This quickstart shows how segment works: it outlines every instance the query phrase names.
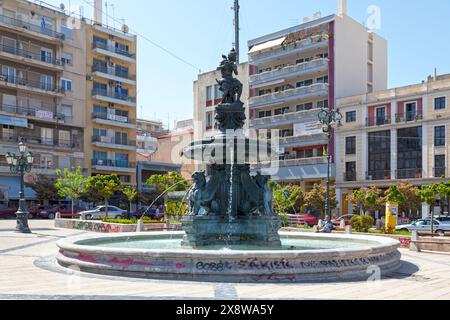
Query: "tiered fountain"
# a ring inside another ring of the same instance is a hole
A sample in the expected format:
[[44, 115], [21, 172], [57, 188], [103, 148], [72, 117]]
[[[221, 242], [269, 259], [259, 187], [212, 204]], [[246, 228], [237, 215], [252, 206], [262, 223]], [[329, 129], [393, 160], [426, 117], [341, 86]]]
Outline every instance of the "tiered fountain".
[[213, 138], [193, 143], [184, 149], [183, 154], [190, 159], [204, 161], [207, 165], [207, 172], [196, 172], [193, 176], [194, 184], [189, 192], [190, 208], [189, 215], [183, 219], [183, 232], [143, 233], [86, 236], [61, 240], [58, 244], [60, 250], [56, 260], [64, 267], [76, 267], [85, 272], [104, 274], [151, 278], [240, 282], [295, 282], [325, 280], [329, 281], [365, 279], [374, 274], [385, 274], [396, 270], [400, 265], [399, 242], [388, 238], [369, 236], [278, 232], [281, 226], [279, 215], [273, 211], [272, 193], [268, 185], [269, 177], [258, 172], [252, 176], [250, 172], [250, 164], [270, 160], [277, 156], [268, 142], [246, 138], [242, 130], [245, 119], [244, 107], [241, 101], [242, 84], [232, 76], [237, 73], [236, 56], [234, 50], [228, 56], [224, 56], [219, 68], [223, 77], [218, 82], [225, 98], [217, 108], [216, 124], [220, 133]]

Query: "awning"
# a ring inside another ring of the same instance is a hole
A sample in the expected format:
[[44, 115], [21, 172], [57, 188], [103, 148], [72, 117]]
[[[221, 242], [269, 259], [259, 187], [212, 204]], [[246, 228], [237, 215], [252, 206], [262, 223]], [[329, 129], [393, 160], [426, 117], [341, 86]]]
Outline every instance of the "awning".
[[28, 120], [26, 119], [12, 117], [8, 116], [0, 115], [0, 124], [4, 125], [8, 125], [12, 126], [28, 128]]
[[283, 37], [278, 39], [269, 41], [264, 43], [253, 46], [249, 52], [249, 54], [251, 54], [260, 51], [269, 49], [274, 47], [279, 46], [285, 41], [286, 37]]
[[[0, 176], [0, 188], [5, 196], [6, 200], [18, 200], [19, 198], [20, 184], [20, 177], [14, 176]], [[25, 187], [25, 196], [26, 200], [35, 200], [36, 198], [36, 194], [31, 188]]]

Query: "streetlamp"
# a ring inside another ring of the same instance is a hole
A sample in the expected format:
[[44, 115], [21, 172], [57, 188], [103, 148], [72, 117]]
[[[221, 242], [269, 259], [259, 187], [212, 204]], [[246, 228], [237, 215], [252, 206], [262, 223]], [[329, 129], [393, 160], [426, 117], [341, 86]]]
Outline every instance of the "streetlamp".
[[328, 141], [327, 148], [327, 159], [328, 163], [327, 170], [327, 187], [326, 196], [325, 215], [331, 216], [330, 211], [331, 206], [330, 195], [331, 158], [330, 149], [331, 139], [333, 131], [332, 129], [342, 125], [341, 121], [343, 117], [339, 110], [340, 109], [334, 110], [330, 110], [323, 107], [318, 116], [319, 120], [318, 125], [323, 131], [327, 136]]
[[19, 138], [19, 155], [8, 153], [6, 155], [6, 161], [10, 168], [10, 171], [14, 174], [20, 174], [20, 179], [19, 208], [16, 213], [17, 221], [16, 232], [27, 233], [32, 233], [28, 225], [28, 213], [26, 209], [25, 201], [24, 184], [24, 174], [30, 172], [34, 161], [34, 157], [32, 153], [28, 152], [28, 148], [24, 143], [23, 138]]

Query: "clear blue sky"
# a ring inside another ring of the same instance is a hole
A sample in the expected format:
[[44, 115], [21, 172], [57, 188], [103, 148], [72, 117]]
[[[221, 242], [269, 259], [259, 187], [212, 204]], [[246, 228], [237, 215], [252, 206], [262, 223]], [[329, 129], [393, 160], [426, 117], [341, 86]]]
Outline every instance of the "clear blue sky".
[[[218, 65], [222, 53], [227, 53], [233, 41], [233, 13], [231, 9], [234, 0], [108, 0], [114, 7], [116, 20], [124, 18], [130, 28], [158, 43], [199, 68], [204, 72], [213, 69]], [[448, 36], [450, 29], [450, 1], [436, 0], [419, 1], [389, 0], [348, 0], [348, 14], [359, 22], [366, 23], [368, 18], [367, 9], [371, 4], [381, 8], [381, 29], [375, 31], [388, 40], [389, 68], [389, 88], [423, 81], [436, 66], [439, 73], [450, 73], [449, 57], [450, 53], [450, 43]], [[169, 114], [171, 127], [175, 119], [180, 120], [192, 117], [193, 99], [193, 83], [199, 71], [180, 62], [140, 37], [138, 43], [138, 114], [146, 118], [159, 119], [167, 123]], [[298, 24], [305, 16], [312, 17], [313, 13], [321, 10], [322, 16], [337, 13], [337, 0], [241, 0], [241, 50], [246, 51], [246, 43], [250, 39]], [[82, 0], [70, 0], [71, 6], [83, 5], [85, 17], [91, 18], [93, 9]], [[47, 0], [47, 2], [57, 5], [63, 1], [68, 8], [69, 0]], [[243, 54], [241, 61], [247, 61], [247, 55]], [[113, 9], [109, 8], [109, 14], [113, 16]], [[109, 18], [109, 24], [113, 24]]]

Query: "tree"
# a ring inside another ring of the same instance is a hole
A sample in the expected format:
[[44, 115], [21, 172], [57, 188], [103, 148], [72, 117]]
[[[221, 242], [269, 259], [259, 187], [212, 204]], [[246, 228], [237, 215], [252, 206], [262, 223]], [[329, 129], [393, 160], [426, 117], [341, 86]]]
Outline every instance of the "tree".
[[130, 186], [123, 188], [122, 192], [126, 197], [129, 203], [129, 207], [128, 216], [130, 216], [132, 203], [137, 197], [138, 193], [136, 189], [136, 188]]
[[382, 190], [381, 190], [376, 187], [371, 187], [365, 190], [366, 194], [364, 203], [365, 209], [365, 210], [370, 211], [378, 211], [382, 210], [385, 204], [382, 195]]
[[25, 185], [30, 188], [35, 192], [38, 199], [42, 201], [44, 205], [48, 205], [48, 201], [59, 200], [60, 198], [58, 194], [58, 190], [55, 184], [57, 179], [47, 177], [43, 175], [39, 175], [34, 183], [26, 183]]
[[187, 204], [185, 202], [178, 200], [168, 200], [165, 205], [165, 211], [167, 215], [174, 216], [183, 216], [187, 214], [189, 209]]
[[[315, 184], [313, 189], [305, 194], [305, 199], [304, 197], [305, 204], [308, 208], [316, 211], [323, 212], [326, 204], [326, 187], [321, 184]], [[336, 199], [336, 194], [335, 189], [333, 186], [330, 190], [330, 210], [333, 210], [337, 207], [338, 203]]]
[[[419, 191], [418, 189], [417, 194], [420, 198], [422, 202], [427, 204], [431, 207], [435, 203], [437, 194], [437, 185], [431, 185], [427, 186], [423, 186]], [[432, 209], [431, 214], [431, 231], [433, 234], [434, 224], [434, 212]]]
[[74, 167], [71, 171], [65, 168], [63, 172], [59, 169], [55, 171], [58, 177], [56, 181], [55, 185], [58, 190], [58, 194], [62, 197], [68, 197], [71, 199], [72, 211], [72, 215], [74, 212], [74, 204], [80, 197], [86, 189], [87, 185], [87, 181], [86, 177], [82, 175], [80, 166], [75, 171]]
[[354, 190], [352, 194], [349, 196], [348, 200], [352, 203], [353, 207], [358, 207], [360, 210], [360, 214], [365, 214], [365, 202], [366, 194], [365, 189], [361, 188], [361, 189]]
[[398, 185], [398, 189], [403, 195], [405, 199], [400, 205], [400, 211], [408, 214], [413, 211], [416, 210], [416, 211], [420, 208], [421, 204], [420, 198], [417, 194], [418, 188], [415, 186], [408, 182], [403, 182], [399, 184]]
[[111, 175], [98, 175], [88, 178], [87, 183], [87, 188], [91, 188], [100, 195], [101, 195], [104, 200], [105, 210], [105, 218], [108, 218], [108, 203], [109, 199], [113, 196], [116, 191], [119, 191], [122, 185], [119, 177], [115, 174]]
[[188, 186], [187, 181], [182, 177], [180, 173], [176, 172], [171, 172], [164, 175], [154, 175], [149, 178], [145, 183], [155, 188], [158, 193], [161, 194], [167, 191], [186, 191]]
[[304, 198], [302, 190], [300, 186], [293, 185], [283, 186], [276, 183], [268, 185], [272, 188], [274, 197], [274, 206], [275, 212], [282, 213], [290, 213], [294, 214], [299, 212], [299, 209], [303, 206], [304, 202]]
[[435, 185], [434, 188], [436, 196], [440, 197], [441, 199], [440, 204], [441, 202], [441, 210], [443, 213], [444, 209], [444, 199], [449, 205], [449, 209], [450, 207], [450, 181], [444, 182], [446, 181], [442, 181], [441, 183]]

